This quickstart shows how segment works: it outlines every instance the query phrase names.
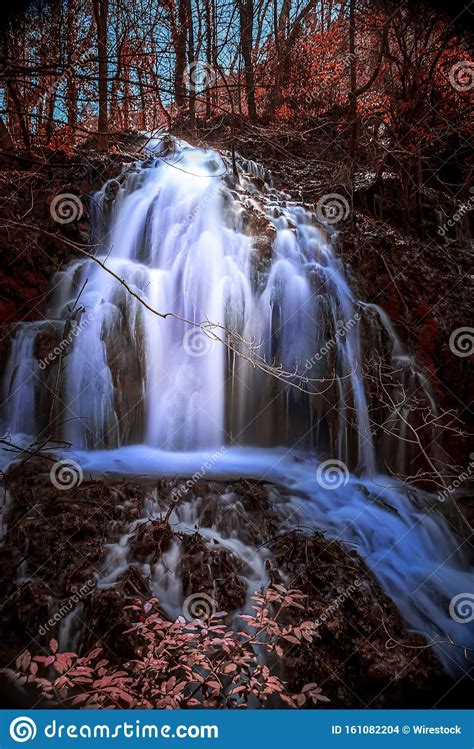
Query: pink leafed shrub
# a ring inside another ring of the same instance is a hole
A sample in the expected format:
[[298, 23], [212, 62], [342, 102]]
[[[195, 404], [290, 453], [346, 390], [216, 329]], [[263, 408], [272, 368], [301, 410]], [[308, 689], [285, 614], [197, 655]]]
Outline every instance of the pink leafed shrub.
[[242, 628], [233, 631], [224, 621], [226, 612], [217, 612], [206, 619], [187, 622], [181, 616], [174, 622], [167, 621], [157, 610], [158, 601], [154, 598], [144, 604], [138, 601], [129, 607], [137, 620], [129, 631], [136, 641], [136, 658], [119, 664], [110, 661], [102, 647], [97, 647], [81, 657], [73, 652], [59, 652], [56, 640], [50, 642], [51, 655], [32, 655], [27, 649], [16, 659], [16, 677], [19, 684], [36, 687], [39, 697], [65, 706], [87, 708], [149, 708], [172, 709], [192, 707], [229, 708], [262, 707], [272, 698], [272, 706], [300, 707], [328, 701], [315, 684], [306, 684], [298, 694], [289, 693], [283, 681], [273, 673], [287, 650], [301, 647], [303, 643], [311, 643], [318, 632], [313, 621], [305, 621], [295, 626], [280, 623], [290, 608], [305, 610], [301, 600], [306, 597], [297, 590], [287, 590], [275, 585], [264, 593], [252, 596], [252, 614], [238, 616], [244, 623]]

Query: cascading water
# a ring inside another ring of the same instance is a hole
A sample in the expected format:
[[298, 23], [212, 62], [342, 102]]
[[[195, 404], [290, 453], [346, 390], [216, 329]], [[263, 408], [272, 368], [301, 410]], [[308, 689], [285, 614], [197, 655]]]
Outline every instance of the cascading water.
[[[388, 317], [377, 307], [356, 302], [345, 278], [342, 263], [333, 253], [326, 230], [317, 223], [314, 214], [271, 186], [270, 177], [252, 162], [240, 162], [238, 179], [229, 173], [227, 158], [177, 142], [169, 151], [157, 140], [148, 161], [127, 169], [119, 179], [108, 182], [93, 200], [97, 258], [76, 259], [54, 279], [49, 322], [20, 324], [14, 339], [3, 382], [4, 418], [15, 441], [46, 434], [72, 443], [75, 458], [90, 472], [189, 476], [210, 460], [207, 475], [223, 478], [264, 476], [306, 499], [295, 504], [295, 525], [302, 519], [355, 546], [412, 627], [432, 638], [469, 644], [468, 626], [450, 617], [449, 605], [452, 598], [471, 589], [468, 564], [438, 504], [421, 491], [408, 493], [402, 483], [378, 474], [392, 442], [374, 434], [364, 373], [367, 350], [377, 338], [384, 338], [389, 360], [402, 372], [401, 387], [418, 388], [427, 403], [433, 404], [428, 384], [401, 347]], [[315, 452], [319, 459], [328, 456], [343, 462], [364, 478], [343, 477], [336, 483], [317, 481]], [[408, 414], [389, 413], [390, 430], [404, 443], [395, 460], [397, 471], [409, 471], [411, 457], [403, 438]], [[446, 668], [465, 667], [461, 647], [438, 646]], [[124, 542], [117, 558], [117, 570], [130, 562]], [[220, 535], [219, 542], [239, 555], [239, 544]], [[211, 457], [223, 444], [227, 449], [216, 463]], [[109, 573], [100, 584], [109, 585], [118, 575]], [[179, 600], [179, 580], [173, 594]]]
[[[139, 441], [158, 448], [182, 450], [216, 446], [227, 442], [264, 445], [297, 443], [331, 446], [341, 460], [350, 462], [350, 438], [353, 431], [358, 466], [373, 472], [375, 465], [362, 375], [358, 363], [361, 357], [357, 308], [338, 261], [310, 213], [267, 186], [261, 196], [244, 176], [226, 187], [220, 178], [227, 172], [224, 162], [215, 154], [183, 146], [173, 158], [161, 157], [126, 174], [114, 200], [109, 201], [110, 183], [94, 197], [101, 210], [100, 254], [110, 269], [158, 312], [177, 314], [190, 323], [170, 318], [165, 321], [146, 311], [141, 304], [90, 258], [77, 261], [55, 279], [51, 319], [65, 320], [84, 282], [88, 281], [79, 302], [87, 311], [84, 333], [76, 336], [64, 361], [55, 408], [60, 410], [55, 436], [71, 442], [75, 447], [108, 448]], [[39, 388], [44, 399], [52, 401], [57, 362], [49, 361], [40, 370], [33, 356], [35, 333], [44, 333], [44, 324], [22, 326], [15, 339], [4, 389], [9, 426], [14, 432], [29, 431]], [[222, 325], [246, 341], [255, 341], [258, 358], [321, 383], [320, 394], [311, 397], [282, 384], [217, 342], [192, 325], [208, 320]], [[271, 256], [257, 250], [248, 231], [254, 212], [274, 236]], [[51, 402], [36, 410], [36, 433], [50, 427]], [[329, 355], [313, 358], [331, 340]], [[341, 336], [336, 331], [347, 324], [347, 332]]]

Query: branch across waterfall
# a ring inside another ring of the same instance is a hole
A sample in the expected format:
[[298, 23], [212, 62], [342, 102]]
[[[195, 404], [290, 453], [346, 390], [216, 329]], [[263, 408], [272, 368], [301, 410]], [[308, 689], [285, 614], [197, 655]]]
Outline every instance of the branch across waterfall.
[[[183, 170], [163, 157], [162, 143], [151, 143], [149, 159], [126, 165], [121, 174], [108, 180], [89, 202], [90, 236], [87, 241], [21, 218], [4, 219], [3, 227], [45, 237], [68, 262], [53, 278], [46, 316], [36, 321], [20, 323], [15, 331], [5, 377], [5, 420], [12, 435], [45, 436], [69, 442], [76, 448], [105, 449], [137, 444], [172, 450], [193, 450], [232, 444], [307, 448], [320, 457], [334, 458], [359, 475], [374, 475], [385, 468], [399, 476], [418, 475], [423, 483], [435, 462], [431, 433], [441, 420], [428, 420], [422, 433], [428, 437], [421, 450], [409, 436], [413, 414], [397, 413], [377, 391], [372, 379], [380, 379], [369, 359], [378, 350], [385, 367], [402, 368], [403, 385], [411, 396], [417, 389], [434, 415], [435, 401], [428, 376], [403, 347], [387, 314], [379, 306], [359, 300], [343, 257], [333, 251], [333, 230], [311, 205], [292, 200], [290, 195], [274, 187], [271, 173], [255, 162], [238, 157], [238, 176], [221, 178], [224, 155], [173, 139], [173, 152]], [[64, 203], [55, 199], [51, 218], [61, 224], [80, 219], [84, 208], [75, 194], [61, 193]], [[64, 336], [64, 322], [80, 293], [86, 331], [74, 337]]]
[[[292, 372], [284, 370], [283, 365], [268, 361], [258, 353], [260, 345], [254, 341], [245, 340], [238, 332], [221, 323], [208, 320], [197, 322], [186, 318], [172, 311], [163, 312], [154, 308], [149, 302], [135, 291], [126, 280], [113, 271], [104, 261], [97, 257], [84, 246], [70, 240], [60, 234], [55, 234], [33, 225], [21, 222], [5, 220], [2, 225], [21, 227], [59, 240], [79, 253], [97, 263], [105, 272], [109, 274], [134, 298], [149, 312], [163, 319], [172, 318], [198, 329], [211, 340], [226, 346], [229, 350], [265, 373], [296, 389], [309, 395], [321, 395], [330, 390], [336, 380], [349, 379], [352, 373], [336, 376], [335, 372], [331, 378], [311, 378], [296, 369]], [[330, 383], [321, 390], [315, 390], [309, 387], [313, 383]], [[222, 337], [217, 332], [222, 333]]]

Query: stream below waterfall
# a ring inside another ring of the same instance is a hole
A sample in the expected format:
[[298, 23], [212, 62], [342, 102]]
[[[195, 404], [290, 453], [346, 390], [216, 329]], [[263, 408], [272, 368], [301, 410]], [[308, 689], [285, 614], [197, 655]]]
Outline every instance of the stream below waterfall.
[[[233, 176], [227, 155], [191, 147], [186, 143], [156, 138], [149, 143], [150, 156], [105, 184], [90, 203], [95, 256], [112, 274], [90, 257], [75, 259], [54, 277], [47, 317], [17, 325], [3, 376], [1, 422], [14, 444], [27, 444], [49, 433], [73, 447], [58, 451], [58, 459], [75, 461], [86, 476], [175, 477], [205, 476], [209, 480], [258, 479], [284, 488], [289, 498], [279, 509], [284, 527], [318, 528], [356, 549], [410, 627], [432, 642], [447, 671], [458, 676], [469, 668], [463, 648], [474, 647], [473, 623], [456, 613], [456, 601], [472, 600], [472, 572], [468, 550], [436, 495], [409, 486], [386, 473], [415, 474], [419, 449], [410, 438], [410, 420], [419, 418], [406, 402], [378, 403], [372, 377], [382, 366], [390, 369], [395, 394], [416, 393], [422, 408], [437, 412], [427, 376], [402, 345], [388, 316], [378, 306], [357, 300], [333, 246], [335, 234], [331, 219], [325, 225], [315, 207], [300, 205], [272, 185], [272, 177], [255, 163], [239, 158], [239, 176]], [[249, 563], [248, 594], [267, 583], [264, 549], [248, 548], [237, 528], [219, 530], [218, 517], [213, 527], [205, 525], [204, 537]], [[129, 525], [119, 543], [110, 545], [106, 574], [97, 582], [101, 587], [112, 585], [131, 562], [127, 540], [137, 524], [164, 511], [157, 498], [145, 502], [143, 519]], [[178, 577], [166, 575], [166, 560], [153, 588], [170, 614], [177, 615], [183, 600]], [[202, 498], [173, 509], [172, 522], [190, 533], [203, 516]], [[421, 437], [433, 457], [439, 447], [429, 427]], [[73, 621], [71, 616], [63, 629], [64, 644]], [[1, 453], [5, 465], [13, 454]], [[150, 309], [173, 316], [161, 318]], [[179, 547], [167, 553], [179, 556]]]

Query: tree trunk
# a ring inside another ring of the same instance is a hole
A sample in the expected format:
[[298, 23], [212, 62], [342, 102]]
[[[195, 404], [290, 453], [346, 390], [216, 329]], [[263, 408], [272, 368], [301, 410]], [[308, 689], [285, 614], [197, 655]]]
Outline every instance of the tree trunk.
[[[206, 35], [206, 61], [208, 66], [212, 66], [213, 61], [212, 48], [212, 24], [210, 0], [205, 0], [205, 13]], [[211, 94], [210, 87], [207, 87], [206, 92], [206, 117], [208, 120], [211, 116]]]
[[68, 71], [66, 81], [66, 102], [68, 129], [68, 140], [71, 145], [74, 141], [76, 132], [78, 112], [78, 88], [75, 73], [73, 66], [74, 54], [74, 49], [77, 42], [75, 19], [75, 15], [76, 9], [71, 1], [68, 7], [67, 20], [68, 27], [67, 44], [67, 65]]
[[[191, 0], [185, 0], [186, 4], [186, 18], [188, 33], [188, 64], [191, 65], [194, 61], [195, 54], [194, 47], [194, 32]], [[195, 92], [191, 89], [189, 93], [189, 110], [190, 124], [193, 129], [195, 128]]]
[[246, 91], [246, 97], [249, 121], [254, 123], [256, 119], [255, 87], [254, 78], [254, 71], [252, 58], [253, 40], [253, 0], [239, 0], [240, 31], [242, 55], [244, 63]]
[[175, 73], [174, 80], [175, 98], [179, 113], [181, 113], [185, 103], [186, 91], [184, 79], [186, 67], [186, 20], [187, 16], [186, 7], [186, 0], [178, 0], [178, 17], [174, 32], [175, 64]]
[[13, 141], [9, 132], [4, 122], [2, 117], [0, 117], [0, 147], [2, 151], [10, 151], [14, 150], [14, 146]]
[[138, 81], [140, 97], [140, 105], [141, 109], [140, 116], [140, 126], [143, 131], [147, 129], [146, 95], [144, 85], [145, 84], [143, 71], [139, 67], [138, 72]]
[[7, 84], [7, 89], [15, 111], [25, 147], [30, 149], [31, 142], [27, 119], [22, 109], [22, 105], [20, 101], [14, 83], [8, 79]]
[[355, 47], [355, 4], [356, 0], [350, 0], [349, 13], [349, 44], [350, 66], [350, 80], [349, 103], [349, 109], [348, 116], [350, 132], [349, 154], [351, 174], [352, 175], [354, 167], [354, 160], [357, 148], [358, 134], [357, 105], [357, 77]]
[[97, 39], [99, 78], [98, 92], [99, 100], [98, 133], [97, 145], [99, 152], [106, 152], [108, 149], [108, 82], [107, 39], [108, 17], [108, 0], [93, 0], [93, 7], [97, 30]]

